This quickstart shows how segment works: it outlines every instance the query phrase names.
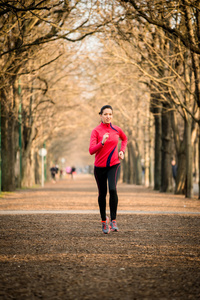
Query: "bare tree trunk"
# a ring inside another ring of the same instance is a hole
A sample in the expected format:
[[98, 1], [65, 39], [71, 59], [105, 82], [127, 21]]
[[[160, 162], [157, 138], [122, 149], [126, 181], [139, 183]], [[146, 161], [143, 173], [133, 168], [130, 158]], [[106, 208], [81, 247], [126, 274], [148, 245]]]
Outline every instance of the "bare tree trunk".
[[[199, 30], [196, 31], [193, 20], [192, 12], [191, 8], [186, 4], [188, 4], [186, 0], [183, 0], [184, 6], [183, 4], [183, 9], [185, 13], [186, 26], [187, 30], [187, 36], [190, 43], [196, 44], [197, 48], [199, 45]], [[200, 106], [200, 61], [199, 56], [198, 54], [193, 52], [194, 51], [190, 51], [192, 59], [193, 69], [195, 80], [195, 87], [196, 101], [199, 108]], [[197, 10], [197, 14], [196, 17], [199, 18], [199, 10]], [[196, 38], [196, 33], [198, 38], [197, 40]]]
[[144, 183], [146, 187], [149, 187], [149, 154], [148, 149], [149, 151], [148, 146], [148, 142], [145, 138], [144, 145], [144, 164], [145, 170], [144, 179]]
[[155, 139], [154, 156], [155, 160], [154, 165], [154, 190], [160, 190], [161, 182], [161, 153], [162, 141], [161, 136], [162, 132], [161, 113], [161, 109], [162, 108], [159, 107], [155, 108], [154, 121], [155, 119]]
[[130, 153], [131, 159], [130, 163], [131, 167], [130, 173], [130, 183], [138, 185], [141, 185], [142, 183], [142, 173], [141, 158], [138, 145], [136, 141], [135, 142], [131, 141], [130, 144]]
[[40, 167], [40, 158], [38, 153], [36, 151], [34, 154], [34, 162], [35, 160], [34, 166], [35, 182], [37, 184], [41, 183]]
[[163, 106], [162, 117], [162, 152], [161, 171], [161, 187], [160, 191], [163, 192], [168, 192], [170, 188], [171, 168], [171, 124], [170, 113], [171, 112], [167, 111], [168, 107], [165, 103]]
[[35, 176], [34, 171], [35, 167], [34, 152], [34, 148], [31, 148], [30, 150], [23, 159], [23, 174], [22, 183], [22, 187], [30, 187], [34, 185], [35, 183]]
[[7, 96], [4, 93], [3, 89], [1, 92], [1, 106], [1, 128], [2, 134], [1, 134], [2, 168], [2, 190], [5, 191], [14, 191], [16, 187], [15, 178], [15, 165], [17, 148], [16, 141], [16, 135], [18, 138], [17, 129], [17, 122], [14, 115], [13, 116], [13, 111], [10, 111], [6, 102], [8, 95], [12, 98], [12, 94], [11, 90], [7, 91]]
[[127, 157], [126, 172], [126, 183], [130, 183], [130, 179], [131, 175], [130, 176], [131, 172], [130, 159], [131, 154], [130, 156], [130, 146], [128, 142], [127, 149]]
[[138, 144], [139, 143], [135, 142], [135, 148], [136, 146], [135, 153], [135, 161], [136, 177], [136, 185], [142, 185], [142, 172], [141, 157]]
[[149, 187], [149, 158], [150, 160], [149, 153], [149, 108], [147, 108], [146, 113], [146, 119], [144, 121], [144, 166], [145, 170], [144, 177], [144, 185], [147, 187]]
[[128, 141], [127, 150], [125, 153], [125, 160], [123, 164], [124, 169], [123, 182], [126, 182], [130, 184], [138, 184], [138, 185], [142, 184], [142, 173], [141, 158], [138, 143], [137, 145], [137, 141], [133, 141], [132, 138], [132, 133], [130, 129], [129, 134]]
[[186, 122], [186, 143], [186, 189], [185, 194], [186, 198], [191, 198], [192, 196], [192, 153], [191, 136], [191, 118], [188, 114], [188, 118]]
[[153, 187], [153, 117], [150, 113], [149, 120], [149, 186], [152, 187]]
[[14, 123], [11, 116], [8, 117], [7, 113], [5, 113], [3, 105], [2, 106], [2, 112], [1, 123], [2, 133], [1, 137], [2, 147], [1, 152], [2, 150], [2, 191], [14, 191], [15, 189], [15, 153], [14, 134], [15, 128]]
[[135, 156], [133, 147], [133, 143], [131, 140], [128, 145], [128, 183], [131, 184], [135, 184], [135, 171], [134, 164]]
[[198, 162], [199, 176], [198, 181], [199, 179], [199, 185], [198, 183], [199, 191], [199, 195], [198, 199], [200, 199], [200, 125], [199, 123], [198, 134], [198, 138], [199, 136], [198, 143], [198, 147], [199, 145], [198, 151], [199, 157], [198, 158]]
[[177, 170], [176, 183], [175, 194], [184, 194], [185, 188], [186, 170], [186, 162], [185, 147], [182, 146], [184, 145], [181, 145], [180, 150], [177, 154], [177, 161], [178, 159], [177, 166]]
[[24, 140], [25, 148], [23, 152], [23, 158], [22, 171], [23, 169], [22, 176], [22, 181], [21, 185], [25, 187], [29, 187], [33, 184], [34, 184], [32, 171], [34, 168], [33, 151], [34, 153], [33, 141], [36, 133], [34, 124], [32, 126], [29, 132], [26, 137], [26, 140]]
[[194, 150], [193, 165], [193, 169], [194, 177], [193, 175], [195, 183], [199, 182], [198, 181], [199, 175], [198, 162], [199, 152], [198, 154], [199, 150], [199, 133], [198, 131], [195, 141], [194, 146]]
[[183, 139], [183, 140], [180, 139], [180, 135], [179, 134], [177, 118], [174, 110], [171, 113], [171, 119], [173, 132], [174, 142], [176, 150], [177, 161], [176, 162], [177, 166], [176, 183], [175, 190], [175, 194], [184, 194], [185, 188], [186, 169], [186, 165], [185, 146], [185, 134], [184, 132]]

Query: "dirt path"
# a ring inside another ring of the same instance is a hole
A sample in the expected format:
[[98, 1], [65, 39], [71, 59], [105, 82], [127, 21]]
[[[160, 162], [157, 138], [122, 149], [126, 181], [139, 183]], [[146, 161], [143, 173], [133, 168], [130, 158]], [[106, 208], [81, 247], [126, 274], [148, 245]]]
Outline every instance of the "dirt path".
[[119, 184], [118, 191], [120, 200], [119, 205], [118, 224], [120, 229], [119, 233], [102, 234], [97, 202], [97, 194], [96, 185], [92, 177], [79, 177], [73, 181], [68, 179], [60, 181], [55, 184], [47, 183], [43, 189], [39, 188], [8, 194], [0, 200], [0, 299], [56, 299], [171, 299], [200, 299], [200, 201], [196, 199], [187, 200], [182, 196], [167, 195], [140, 187]]
[[[96, 183], [92, 175], [78, 175], [75, 180], [66, 179], [58, 181], [56, 184], [50, 182], [45, 184], [44, 188], [39, 187], [33, 189], [23, 190], [13, 193], [6, 194], [4, 198], [0, 198], [0, 214], [20, 211], [29, 212], [27, 211], [65, 212], [69, 213], [73, 211], [83, 213], [98, 213], [97, 194], [97, 190]], [[183, 196], [157, 192], [142, 186], [129, 185], [120, 183], [118, 184], [119, 204], [118, 209], [119, 213], [167, 213], [200, 214], [200, 202], [197, 198], [197, 196], [193, 199], [187, 199]]]

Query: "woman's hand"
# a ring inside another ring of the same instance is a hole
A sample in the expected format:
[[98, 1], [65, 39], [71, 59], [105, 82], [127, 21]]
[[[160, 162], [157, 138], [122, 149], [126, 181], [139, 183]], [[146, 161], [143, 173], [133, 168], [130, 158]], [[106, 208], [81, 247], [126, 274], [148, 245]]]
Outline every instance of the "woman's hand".
[[119, 155], [119, 157], [122, 161], [124, 159], [124, 155], [123, 151], [120, 151], [118, 157]]
[[109, 137], [109, 133], [105, 133], [103, 136], [102, 143], [103, 145]]

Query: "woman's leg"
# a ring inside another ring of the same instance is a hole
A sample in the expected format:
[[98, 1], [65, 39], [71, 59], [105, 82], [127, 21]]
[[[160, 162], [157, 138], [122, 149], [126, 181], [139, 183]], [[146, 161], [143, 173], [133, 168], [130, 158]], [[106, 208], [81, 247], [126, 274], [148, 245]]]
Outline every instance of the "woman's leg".
[[109, 168], [108, 175], [109, 190], [110, 196], [109, 204], [110, 206], [110, 213], [111, 221], [114, 220], [116, 220], [117, 209], [118, 203], [117, 186], [117, 182], [120, 174], [120, 164], [113, 166]]
[[98, 198], [98, 202], [100, 210], [101, 219], [102, 221], [106, 221], [106, 204], [107, 186], [107, 168], [94, 167], [94, 173], [98, 188], [99, 193]]

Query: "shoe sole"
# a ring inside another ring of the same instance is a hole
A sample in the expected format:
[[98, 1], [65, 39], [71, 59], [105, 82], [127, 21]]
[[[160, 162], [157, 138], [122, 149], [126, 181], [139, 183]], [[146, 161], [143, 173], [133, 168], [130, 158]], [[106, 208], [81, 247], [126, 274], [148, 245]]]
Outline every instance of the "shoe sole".
[[111, 231], [114, 232], [118, 232], [120, 230], [116, 229], [112, 229], [112, 226], [111, 225], [109, 226]]
[[110, 229], [112, 232], [118, 232], [120, 230], [115, 229], [111, 229], [111, 226]]

